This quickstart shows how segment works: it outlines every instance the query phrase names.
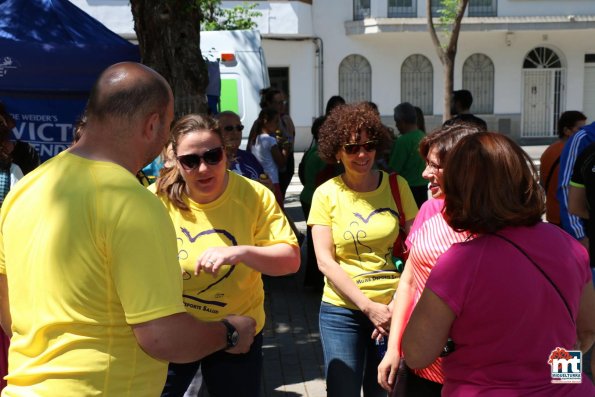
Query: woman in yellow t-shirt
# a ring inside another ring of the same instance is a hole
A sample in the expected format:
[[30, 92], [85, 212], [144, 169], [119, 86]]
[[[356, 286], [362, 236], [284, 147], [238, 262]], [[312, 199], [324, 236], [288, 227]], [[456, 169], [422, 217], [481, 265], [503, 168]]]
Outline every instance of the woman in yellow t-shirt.
[[[328, 397], [359, 396], [363, 384], [365, 396], [385, 396], [386, 392], [376, 382], [380, 358], [371, 335], [375, 329], [386, 338], [391, 319], [392, 299], [400, 276], [392, 260], [392, 248], [399, 231], [397, 207], [392, 194], [387, 173], [374, 169], [375, 158], [390, 143], [390, 132], [381, 122], [380, 117], [365, 103], [341, 106], [332, 111], [319, 131], [319, 156], [329, 163], [341, 162], [345, 169], [344, 173], [322, 184], [314, 193], [308, 223], [311, 228], [318, 265], [325, 278], [325, 283], [320, 312], [320, 329], [323, 348]], [[398, 185], [408, 230], [417, 212], [417, 207], [406, 180], [398, 176]]]
[[170, 363], [166, 385], [161, 396], [182, 396], [191, 382], [200, 365], [204, 383], [211, 396], [254, 396], [259, 394], [262, 363], [262, 329], [264, 325], [264, 296], [261, 274], [275, 276], [293, 273], [299, 268], [300, 258], [298, 244], [286, 218], [278, 205], [272, 192], [263, 185], [228, 171], [228, 158], [225, 150], [226, 144], [216, 121], [206, 116], [188, 115], [181, 118], [172, 129], [172, 146], [176, 162], [156, 183], [156, 193], [166, 206], [176, 228], [179, 249], [178, 256], [182, 270], [184, 303], [189, 313], [202, 320], [218, 321], [231, 314], [251, 316], [257, 321], [257, 333], [250, 351], [245, 354], [235, 355], [222, 350], [197, 362], [181, 364]]

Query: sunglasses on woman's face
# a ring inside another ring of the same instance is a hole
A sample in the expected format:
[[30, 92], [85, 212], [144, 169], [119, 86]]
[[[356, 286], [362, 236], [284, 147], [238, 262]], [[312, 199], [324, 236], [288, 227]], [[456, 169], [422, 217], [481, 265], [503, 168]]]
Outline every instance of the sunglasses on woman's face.
[[359, 153], [361, 147], [362, 148], [363, 147], [366, 152], [371, 152], [376, 150], [378, 143], [378, 142], [374, 140], [371, 140], [366, 142], [359, 144], [361, 143], [351, 143], [345, 144], [344, 143], [343, 148], [346, 153], [351, 155]]
[[208, 165], [216, 165], [222, 160], [223, 156], [223, 147], [218, 147], [204, 152], [202, 156], [197, 154], [190, 154], [179, 156], [177, 156], [177, 159], [183, 167], [187, 170], [192, 170], [199, 167], [201, 161]]

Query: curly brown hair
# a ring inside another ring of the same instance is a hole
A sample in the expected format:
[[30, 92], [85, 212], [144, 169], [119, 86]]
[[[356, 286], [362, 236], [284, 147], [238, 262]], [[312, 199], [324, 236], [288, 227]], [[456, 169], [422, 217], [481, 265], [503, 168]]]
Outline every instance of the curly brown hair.
[[499, 133], [481, 132], [463, 137], [448, 154], [444, 170], [445, 218], [450, 226], [457, 231], [467, 231], [473, 234], [493, 233], [507, 226], [531, 226], [539, 222], [545, 210], [545, 203], [543, 190], [538, 183], [537, 174], [530, 157], [510, 138]]
[[[217, 120], [205, 115], [189, 114], [176, 121], [171, 131], [171, 136], [172, 148], [175, 156], [177, 156], [177, 149], [180, 138], [188, 134], [206, 130], [215, 134], [219, 137], [229, 159], [228, 147], [227, 142], [220, 130]], [[163, 194], [167, 196], [174, 206], [182, 210], [188, 211], [189, 208], [182, 198], [186, 188], [186, 184], [176, 165], [173, 166], [162, 170], [156, 184], [157, 188], [156, 190], [158, 194]]]
[[318, 144], [318, 152], [321, 159], [328, 163], [336, 163], [337, 159], [336, 156], [345, 144], [350, 143], [354, 134], [356, 141], [359, 141], [361, 134], [366, 132], [369, 140], [375, 140], [379, 142], [376, 151], [377, 155], [383, 153], [390, 145], [392, 140], [390, 131], [387, 127], [383, 125], [378, 114], [365, 101], [361, 103], [342, 105], [335, 108], [327, 117], [319, 131]]

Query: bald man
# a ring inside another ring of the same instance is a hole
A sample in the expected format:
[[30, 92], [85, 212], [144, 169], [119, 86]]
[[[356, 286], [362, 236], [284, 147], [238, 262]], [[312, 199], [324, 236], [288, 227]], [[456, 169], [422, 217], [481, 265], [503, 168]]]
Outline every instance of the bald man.
[[136, 63], [119, 63], [102, 72], [90, 95], [81, 138], [73, 147], [45, 163], [26, 177], [5, 200], [0, 217], [0, 322], [6, 333], [12, 334], [6, 394], [13, 396], [84, 396], [101, 394], [111, 396], [158, 396], [164, 385], [168, 361], [181, 363], [194, 361], [219, 350], [236, 353], [247, 352], [254, 336], [254, 319], [232, 315], [223, 322], [202, 323], [186, 313], [182, 298], [181, 277], [174, 229], [166, 210], [156, 197], [137, 182], [134, 175], [158, 154], [169, 137], [169, 127], [173, 117], [173, 95], [167, 82], [152, 69]]

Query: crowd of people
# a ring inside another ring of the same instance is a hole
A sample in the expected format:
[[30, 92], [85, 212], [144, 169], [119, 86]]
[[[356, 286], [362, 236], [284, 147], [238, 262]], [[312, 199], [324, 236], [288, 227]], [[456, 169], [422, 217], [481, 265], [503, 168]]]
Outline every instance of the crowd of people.
[[[246, 151], [240, 148], [244, 128], [238, 115], [228, 110], [215, 115], [188, 114], [174, 121], [173, 93], [166, 80], [151, 68], [130, 61], [108, 67], [93, 88], [72, 147], [30, 172], [40, 161], [32, 156], [21, 166], [18, 153], [32, 152], [9, 137], [15, 121], [0, 107], [0, 324], [6, 335], [0, 350], [0, 368], [6, 376], [4, 395], [93, 395], [184, 396], [200, 368], [204, 392], [210, 396], [258, 396], [261, 388], [265, 315], [262, 277], [293, 274], [300, 268], [300, 235], [282, 207], [295, 166], [295, 130], [284, 93], [272, 87], [262, 92], [261, 114], [250, 129]], [[593, 286], [594, 203], [595, 129], [580, 112], [565, 112], [559, 120], [559, 140], [543, 154], [540, 177], [527, 154], [510, 137], [488, 130], [487, 122], [470, 113], [472, 94], [463, 89], [453, 93], [453, 118], [432, 132], [426, 132], [422, 110], [405, 101], [393, 109], [397, 136], [383, 121], [372, 102], [348, 104], [339, 96], [330, 97], [325, 114], [312, 124], [312, 143], [298, 167], [304, 188], [299, 198], [307, 221], [305, 284], [321, 292], [319, 323], [327, 391], [329, 397], [418, 396], [594, 396], [595, 387], [587, 375], [572, 373], [574, 382], [555, 374], [574, 367], [570, 354], [588, 353], [595, 340], [595, 290]], [[151, 162], [155, 168], [155, 181], [141, 170]], [[593, 359], [583, 355], [582, 369], [593, 367]], [[399, 240], [405, 240], [405, 251], [396, 254]]]

